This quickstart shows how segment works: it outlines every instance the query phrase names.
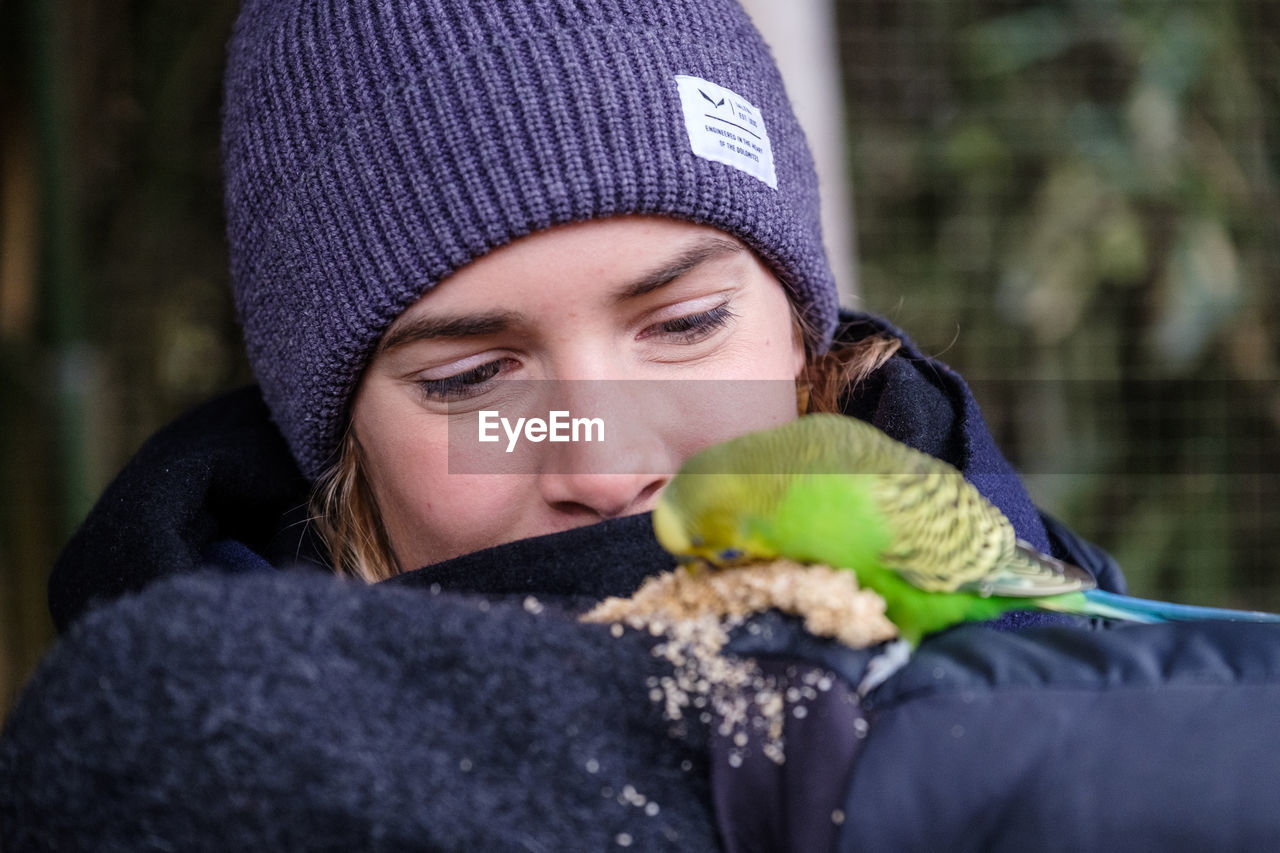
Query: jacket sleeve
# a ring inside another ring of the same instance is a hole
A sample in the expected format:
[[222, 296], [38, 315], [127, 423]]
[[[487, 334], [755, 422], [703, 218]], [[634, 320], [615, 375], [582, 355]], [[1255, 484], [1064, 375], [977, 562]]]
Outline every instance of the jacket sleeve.
[[49, 611], [60, 633], [89, 609], [167, 577], [193, 572], [226, 555], [206, 553], [207, 549], [232, 539], [261, 549], [276, 533], [278, 519], [290, 509], [306, 502], [308, 487], [293, 462], [282, 437], [272, 424], [256, 387], [246, 387], [202, 405], [151, 437], [108, 487], [64, 549], [53, 568], [48, 585]]
[[43, 664], [8, 720], [0, 743], [0, 848], [13, 852], [56, 849], [307, 850], [556, 850], [571, 842], [583, 849], [706, 850], [717, 847], [707, 785], [705, 738], [672, 739], [646, 684], [658, 665], [644, 636], [611, 637], [607, 626], [580, 624], [547, 599], [507, 599], [356, 585], [328, 577], [284, 572], [241, 575], [199, 574], [163, 580], [91, 612], [76, 622]]
[[772, 628], [742, 634], [736, 649], [793, 668], [802, 661], [835, 674], [836, 687], [814, 697], [805, 716], [787, 715], [787, 762], [780, 767], [757, 758], [733, 767], [724, 760], [725, 747], [713, 747], [713, 786], [728, 849], [951, 850], [965, 851], [1274, 849], [1280, 837], [1280, 683], [1280, 626], [1248, 623], [1176, 623], [1157, 625], [1038, 627], [1010, 633], [972, 624], [926, 639], [907, 666], [861, 703], [853, 693], [869, 654], [815, 641], [785, 621], [772, 617]]

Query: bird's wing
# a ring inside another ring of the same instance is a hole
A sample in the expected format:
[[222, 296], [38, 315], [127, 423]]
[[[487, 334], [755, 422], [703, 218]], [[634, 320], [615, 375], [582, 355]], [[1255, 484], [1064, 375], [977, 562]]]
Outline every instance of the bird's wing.
[[894, 528], [893, 543], [884, 556], [885, 565], [900, 573], [910, 584], [929, 592], [974, 592], [984, 595], [1036, 597], [1092, 588], [1094, 579], [1082, 570], [1041, 554], [1018, 539], [1010, 521], [956, 471], [936, 470], [923, 473], [883, 475], [878, 491], [886, 514]]

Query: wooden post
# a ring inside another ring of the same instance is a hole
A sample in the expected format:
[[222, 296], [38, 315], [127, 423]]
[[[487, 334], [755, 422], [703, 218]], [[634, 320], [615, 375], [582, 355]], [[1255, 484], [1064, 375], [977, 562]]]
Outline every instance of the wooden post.
[[795, 110], [813, 151], [822, 192], [822, 215], [825, 245], [839, 286], [842, 305], [852, 305], [859, 291], [856, 255], [856, 237], [852, 190], [847, 172], [844, 116], [835, 14], [832, 0], [742, 0], [743, 4], [773, 50]]

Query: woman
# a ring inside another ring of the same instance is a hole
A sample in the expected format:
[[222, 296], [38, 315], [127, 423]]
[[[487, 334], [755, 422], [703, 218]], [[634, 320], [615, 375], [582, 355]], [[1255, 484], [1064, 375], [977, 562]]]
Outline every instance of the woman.
[[[814, 409], [842, 409], [962, 468], [1030, 542], [1096, 571], [1103, 586], [1122, 584], [1110, 561], [1038, 513], [991, 441], [964, 383], [876, 318], [839, 313], [821, 242], [813, 166], [768, 51], [734, 0], [443, 0], [365, 4], [248, 0], [230, 42], [223, 123], [228, 230], [236, 303], [259, 386], [209, 404], [158, 435], [122, 473], [68, 547], [51, 578], [50, 605], [66, 636], [13, 714], [0, 747], [0, 823], [6, 850], [48, 847], [569, 849], [819, 847], [925, 825], [945, 839], [955, 823], [920, 821], [890, 779], [928, 781], [927, 763], [958, 749], [954, 726], [914, 729], [922, 763], [878, 773], [885, 800], [859, 789], [856, 812], [844, 806], [852, 772], [902, 748], [883, 735], [855, 766], [866, 730], [893, 732], [893, 684], [879, 713], [853, 703], [847, 686], [831, 690], [810, 721], [789, 723], [788, 764], [730, 768], [714, 728], [694, 724], [674, 738], [648, 691], [665, 674], [645, 638], [575, 622], [581, 606], [670, 567], [644, 516], [682, 460], [704, 445]], [[992, 633], [921, 668], [944, 714], [973, 713], [974, 665], [1022, 660], [1045, 647], [1044, 627], [1003, 637]], [[601, 419], [606, 441], [494, 443], [480, 441], [481, 411], [509, 421], [559, 409]], [[856, 685], [856, 656], [810, 644], [792, 627], [778, 625], [762, 652], [815, 661]], [[1029, 726], [998, 701], [983, 713], [1012, 740], [1003, 792], [1014, 788]], [[948, 804], [961, 826], [984, 807], [984, 787], [956, 779]], [[1027, 691], [1018, 670], [995, 666], [1035, 708], [1088, 713], [1052, 691]], [[1115, 682], [1110, 656], [1100, 653], [1090, 684]], [[1014, 834], [1041, 819], [1035, 812], [1004, 824]], [[1143, 709], [1111, 715], [1113, 735]]]
[[[276, 498], [272, 507], [249, 511], [238, 495], [228, 501], [250, 518], [203, 524], [203, 541], [175, 546], [187, 563], [226, 562], [272, 546], [287, 559], [309, 554], [342, 573], [373, 582], [502, 543], [647, 511], [682, 460], [707, 444], [814, 410], [846, 407], [967, 470], [1032, 543], [1051, 548], [1039, 517], [989, 439], [963, 382], [910, 347], [879, 373], [905, 340], [876, 318], [847, 315], [839, 337], [836, 292], [821, 242], [816, 181], [808, 151], [767, 48], [733, 0], [637, 2], [430, 3], [337, 10], [314, 4], [251, 1], [240, 14], [229, 49], [223, 131], [228, 233], [236, 304], [263, 399], [309, 488], [310, 519], [280, 523], [292, 536], [268, 546], [263, 515], [291, 508], [297, 479], [243, 457], [226, 466]], [[609, 402], [608, 442], [529, 445], [513, 456], [478, 444], [462, 413], [519, 405], [570, 393], [647, 392], [642, 399]], [[133, 524], [126, 520], [82, 531], [57, 569], [52, 594], [55, 620], [64, 627], [92, 596], [172, 572], [174, 545], [131, 544], [120, 549], [155, 555], [126, 573], [101, 570], [101, 543]], [[179, 455], [208, 453], [226, 428], [213, 428]], [[165, 490], [151, 470], [138, 490], [150, 496]], [[189, 488], [191, 472], [168, 488]]]

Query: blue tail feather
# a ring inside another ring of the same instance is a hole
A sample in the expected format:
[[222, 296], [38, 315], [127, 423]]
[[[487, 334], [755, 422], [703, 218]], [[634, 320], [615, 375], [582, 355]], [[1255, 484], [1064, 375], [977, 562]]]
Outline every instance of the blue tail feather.
[[1280, 614], [1188, 605], [1137, 598], [1094, 589], [1083, 592], [1086, 603], [1083, 614], [1104, 618], [1143, 622], [1194, 621], [1219, 621], [1280, 622]]

